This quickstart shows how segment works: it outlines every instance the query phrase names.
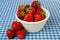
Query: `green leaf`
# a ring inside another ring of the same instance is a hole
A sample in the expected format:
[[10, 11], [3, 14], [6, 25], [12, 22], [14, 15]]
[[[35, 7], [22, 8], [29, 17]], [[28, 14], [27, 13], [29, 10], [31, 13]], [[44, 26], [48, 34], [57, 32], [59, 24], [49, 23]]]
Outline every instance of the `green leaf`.
[[19, 14], [23, 17], [25, 16], [25, 12], [23, 11]]
[[43, 17], [46, 17], [46, 12], [44, 11], [40, 13], [45, 16]]
[[27, 7], [29, 8], [26, 8], [26, 12], [29, 12], [31, 9], [31, 7]]

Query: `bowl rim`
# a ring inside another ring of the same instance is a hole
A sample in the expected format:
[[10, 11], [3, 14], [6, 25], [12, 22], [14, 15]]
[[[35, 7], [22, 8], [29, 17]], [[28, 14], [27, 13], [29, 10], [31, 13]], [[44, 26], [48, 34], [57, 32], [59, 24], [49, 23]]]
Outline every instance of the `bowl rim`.
[[15, 15], [17, 20], [24, 23], [30, 24], [34, 24], [43, 22], [48, 20], [50, 16], [50, 14], [48, 10], [42, 7], [43, 11], [44, 10], [48, 16], [43, 20], [36, 22], [27, 22], [19, 19], [15, 13]]

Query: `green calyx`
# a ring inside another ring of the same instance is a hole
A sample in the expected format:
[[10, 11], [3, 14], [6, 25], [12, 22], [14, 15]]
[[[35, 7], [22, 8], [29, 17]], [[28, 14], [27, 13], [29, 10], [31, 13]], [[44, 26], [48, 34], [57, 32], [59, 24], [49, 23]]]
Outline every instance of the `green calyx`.
[[35, 2], [37, 3], [38, 7], [41, 7], [41, 3], [39, 1]]
[[46, 12], [44, 11], [40, 13], [45, 16], [43, 17], [46, 17]]
[[30, 11], [32, 7], [28, 7], [26, 10], [26, 12], [29, 12]]
[[19, 14], [23, 17], [25, 16], [25, 12], [23, 11]]

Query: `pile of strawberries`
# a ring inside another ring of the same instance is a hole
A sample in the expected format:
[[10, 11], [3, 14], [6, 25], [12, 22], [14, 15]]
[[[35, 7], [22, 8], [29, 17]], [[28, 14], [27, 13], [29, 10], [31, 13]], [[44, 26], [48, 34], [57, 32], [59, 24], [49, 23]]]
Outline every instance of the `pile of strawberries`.
[[[45, 17], [45, 13], [43, 9], [42, 10], [41, 5], [39, 1], [33, 1], [31, 6], [27, 4], [28, 5], [23, 6], [25, 5], [22, 5], [18, 7], [17, 16], [19, 19], [29, 22], [35, 22], [43, 20]], [[11, 39], [17, 36], [19, 39], [23, 39], [25, 36], [27, 32], [23, 27], [21, 23], [19, 22], [14, 21], [12, 24], [12, 25], [11, 29], [8, 29], [6, 33], [7, 33], [8, 38]]]
[[24, 21], [31, 22], [35, 22], [43, 20], [45, 17], [45, 13], [43, 9], [42, 10], [41, 5], [39, 1], [33, 1], [31, 5], [26, 4], [25, 6], [23, 5], [22, 5], [18, 7], [17, 16], [18, 18]]
[[27, 31], [23, 28], [22, 24], [19, 22], [14, 21], [12, 24], [12, 26], [10, 30], [9, 28], [6, 32], [9, 39], [11, 39], [17, 36], [19, 39], [23, 39], [26, 35]]

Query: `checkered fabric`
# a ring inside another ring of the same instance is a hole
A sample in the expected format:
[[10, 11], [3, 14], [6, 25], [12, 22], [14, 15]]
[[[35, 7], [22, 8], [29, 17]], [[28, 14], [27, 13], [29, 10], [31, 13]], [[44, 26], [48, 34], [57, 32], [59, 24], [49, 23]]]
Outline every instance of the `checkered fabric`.
[[[48, 9], [50, 13], [50, 17], [43, 29], [39, 32], [35, 33], [30, 33], [28, 32], [26, 36], [23, 40], [60, 40], [60, 0], [37, 0], [41, 2], [41, 6], [47, 9], [47, 11]], [[32, 5], [30, 4], [35, 0], [0, 0], [0, 40], [10, 40], [10, 39], [8, 39], [6, 35], [6, 30], [11, 28], [11, 24], [13, 21], [17, 21], [15, 17], [16, 12], [18, 8], [18, 6], [23, 4], [23, 5], [28, 4]], [[12, 40], [21, 40], [16, 37], [13, 39], [11, 39]]]

